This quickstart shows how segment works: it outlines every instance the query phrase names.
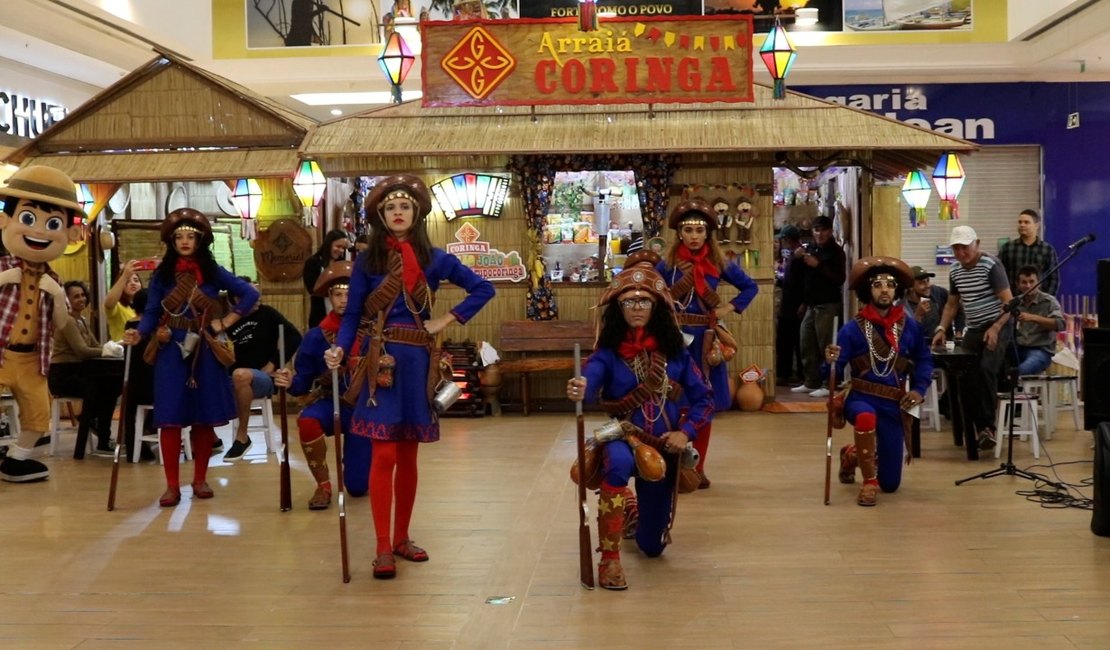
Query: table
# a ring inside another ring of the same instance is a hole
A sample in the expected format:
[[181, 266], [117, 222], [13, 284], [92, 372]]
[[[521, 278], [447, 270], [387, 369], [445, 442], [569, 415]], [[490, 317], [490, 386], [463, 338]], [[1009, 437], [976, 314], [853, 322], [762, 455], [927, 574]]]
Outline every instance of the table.
[[[968, 420], [963, 406], [962, 391], [962, 382], [967, 373], [978, 365], [980, 361], [979, 356], [958, 346], [951, 350], [939, 347], [931, 349], [935, 366], [944, 370], [948, 378], [948, 387], [947, 392], [950, 397], [954, 445], [965, 446], [968, 460], [979, 460], [978, 444], [972, 424]], [[914, 434], [913, 446], [919, 451], [919, 426]]]

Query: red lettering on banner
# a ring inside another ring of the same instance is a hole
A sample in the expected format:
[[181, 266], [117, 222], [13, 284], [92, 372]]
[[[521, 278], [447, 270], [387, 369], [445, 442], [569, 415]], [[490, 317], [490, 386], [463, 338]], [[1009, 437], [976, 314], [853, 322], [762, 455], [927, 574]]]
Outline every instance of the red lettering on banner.
[[629, 93], [637, 93], [641, 90], [637, 73], [640, 59], [637, 57], [629, 57], [625, 59], [626, 80], [626, 91]]
[[699, 70], [699, 60], [687, 57], [680, 60], [678, 65], [677, 76], [678, 84], [680, 89], [687, 92], [693, 91], [699, 89], [701, 80], [701, 76]]
[[562, 76], [562, 81], [564, 89], [568, 92], [576, 94], [581, 92], [585, 87], [586, 75], [585, 68], [581, 61], [576, 59], [570, 59], [564, 65]]
[[589, 60], [592, 80], [591, 79], [590, 93], [599, 93], [608, 92], [615, 93], [619, 91], [618, 87], [614, 81], [613, 77], [616, 67], [615, 63], [611, 59], [605, 58]]
[[670, 92], [671, 88], [673, 59], [669, 58], [649, 57], [646, 58], [647, 68], [647, 82], [645, 90], [649, 92]]
[[709, 61], [711, 66], [710, 75], [704, 90], [707, 92], [729, 92], [736, 91], [736, 87], [731, 72], [728, 59], [724, 57], [714, 57]]
[[535, 77], [535, 84], [538, 91], [543, 94], [553, 94], [558, 88], [557, 84], [549, 79], [549, 75], [555, 72], [556, 64], [554, 60], [542, 60], [537, 63]]
[[602, 96], [607, 94], [649, 92], [717, 93], [736, 92], [737, 88], [729, 57], [721, 56], [704, 61], [710, 68], [702, 70], [703, 61], [695, 57], [686, 57], [676, 60], [670, 57], [623, 58], [623, 64], [611, 58], [567, 59], [560, 68], [555, 60], [542, 60], [535, 65], [534, 84], [537, 91], [545, 95], [565, 94]]

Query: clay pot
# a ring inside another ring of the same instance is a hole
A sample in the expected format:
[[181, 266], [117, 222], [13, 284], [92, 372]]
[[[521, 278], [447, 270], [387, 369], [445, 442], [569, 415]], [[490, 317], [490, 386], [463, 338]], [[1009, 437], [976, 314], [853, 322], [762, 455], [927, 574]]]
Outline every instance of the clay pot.
[[480, 384], [480, 392], [485, 396], [490, 397], [498, 394], [502, 384], [502, 372], [499, 364], [495, 363], [478, 370], [478, 376]]
[[745, 411], [757, 411], [761, 409], [764, 401], [764, 393], [758, 382], [743, 382], [736, 393], [735, 401], [740, 410]]

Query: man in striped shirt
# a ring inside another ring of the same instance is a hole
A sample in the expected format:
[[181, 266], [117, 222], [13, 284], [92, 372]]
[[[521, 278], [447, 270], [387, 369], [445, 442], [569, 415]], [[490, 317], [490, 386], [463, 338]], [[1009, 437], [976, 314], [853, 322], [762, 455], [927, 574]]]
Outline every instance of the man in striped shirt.
[[1005, 268], [999, 259], [981, 251], [979, 237], [971, 226], [957, 226], [952, 231], [950, 241], [954, 256], [958, 263], [950, 272], [950, 294], [933, 337], [933, 346], [943, 345], [946, 337], [945, 332], [952, 323], [961, 304], [964, 310], [968, 327], [963, 343], [963, 349], [982, 356], [977, 372], [973, 371], [965, 385], [967, 395], [964, 400], [966, 415], [978, 433], [978, 441], [980, 449], [992, 449], [996, 443], [995, 419], [999, 376], [1005, 367], [1012, 330], [1006, 326], [1010, 315], [1003, 310], [1013, 298]]

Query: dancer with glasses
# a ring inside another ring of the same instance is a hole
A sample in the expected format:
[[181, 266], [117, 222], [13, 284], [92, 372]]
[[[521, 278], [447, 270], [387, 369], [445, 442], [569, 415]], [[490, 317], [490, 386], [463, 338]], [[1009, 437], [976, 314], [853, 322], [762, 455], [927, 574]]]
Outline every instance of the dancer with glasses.
[[854, 428], [854, 443], [841, 448], [839, 481], [853, 484], [857, 465], [864, 480], [857, 498], [859, 506], [876, 506], [878, 489], [888, 493], [896, 491], [901, 483], [903, 458], [910, 463], [910, 415], [906, 412], [920, 406], [931, 381], [933, 362], [928, 342], [916, 322], [896, 301], [913, 283], [910, 269], [902, 260], [891, 257], [865, 257], [856, 262], [851, 269], [849, 284], [863, 305], [856, 317], [840, 329], [835, 343], [826, 347], [826, 362], [836, 364], [837, 377], [845, 377], [846, 366], [851, 365], [851, 390], [844, 402], [844, 417]]
[[[703, 199], [692, 199], [679, 204], [671, 213], [667, 224], [678, 233], [674, 243], [656, 269], [668, 284], [683, 332], [694, 337], [688, 349], [713, 388], [715, 410], [726, 410], [731, 407], [732, 397], [728, 382], [728, 362], [737, 351], [737, 344], [722, 320], [730, 313], [742, 313], [758, 293], [758, 286], [736, 263], [726, 260], [717, 242], [718, 219], [712, 207]], [[698, 430], [694, 445], [701, 456], [697, 466], [700, 490], [708, 488], [711, 482], [704, 472], [711, 431], [708, 419], [703, 430]], [[739, 288], [739, 293], [732, 301], [724, 302], [716, 292], [722, 281]]]

